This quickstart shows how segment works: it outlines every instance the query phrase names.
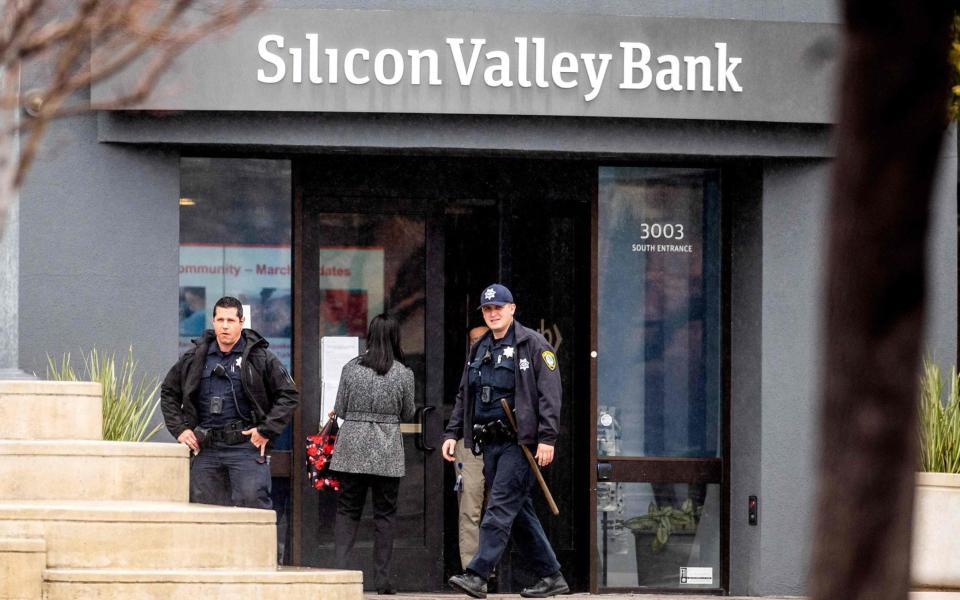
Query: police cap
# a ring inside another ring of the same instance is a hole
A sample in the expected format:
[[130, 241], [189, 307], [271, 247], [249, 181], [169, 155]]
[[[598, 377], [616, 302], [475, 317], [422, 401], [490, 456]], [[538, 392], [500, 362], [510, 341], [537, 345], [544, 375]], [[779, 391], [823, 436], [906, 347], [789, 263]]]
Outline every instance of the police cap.
[[485, 305], [491, 305], [502, 306], [514, 303], [513, 295], [505, 285], [495, 283], [488, 286], [482, 291], [480, 296], [481, 300], [480, 308]]

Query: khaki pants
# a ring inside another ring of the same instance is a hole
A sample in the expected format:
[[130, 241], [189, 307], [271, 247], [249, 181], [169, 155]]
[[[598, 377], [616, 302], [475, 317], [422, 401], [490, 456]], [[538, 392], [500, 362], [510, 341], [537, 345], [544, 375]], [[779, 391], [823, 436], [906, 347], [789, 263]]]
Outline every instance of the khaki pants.
[[461, 562], [463, 569], [472, 560], [479, 543], [479, 531], [484, 499], [484, 481], [482, 456], [474, 456], [471, 450], [465, 447], [463, 439], [459, 439], [455, 446], [456, 468], [457, 474], [462, 475], [462, 491], [458, 493], [459, 513], [459, 547]]

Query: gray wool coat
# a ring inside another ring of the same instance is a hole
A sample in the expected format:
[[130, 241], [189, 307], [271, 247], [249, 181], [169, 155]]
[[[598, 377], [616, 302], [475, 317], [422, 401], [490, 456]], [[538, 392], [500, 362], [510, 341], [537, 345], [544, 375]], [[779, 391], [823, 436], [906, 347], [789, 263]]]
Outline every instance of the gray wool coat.
[[415, 412], [414, 393], [414, 376], [412, 370], [395, 360], [386, 375], [378, 375], [373, 369], [360, 365], [358, 356], [346, 364], [342, 371], [334, 410], [338, 418], [344, 419], [337, 438], [330, 467], [334, 471], [369, 474], [393, 477], [401, 477], [405, 474], [403, 445], [399, 422], [412, 420]]

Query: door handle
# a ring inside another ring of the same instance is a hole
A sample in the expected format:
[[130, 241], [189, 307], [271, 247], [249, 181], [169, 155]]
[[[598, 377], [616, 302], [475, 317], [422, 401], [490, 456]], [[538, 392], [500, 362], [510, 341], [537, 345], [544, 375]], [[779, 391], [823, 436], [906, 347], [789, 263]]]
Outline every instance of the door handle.
[[613, 473], [613, 467], [611, 463], [605, 462], [598, 462], [596, 467], [597, 469], [597, 481], [608, 481], [612, 479]]
[[424, 406], [417, 409], [419, 424], [420, 422], [420, 431], [416, 435], [414, 441], [416, 448], [422, 451], [431, 452], [435, 450], [435, 447], [426, 443], [426, 439], [425, 437], [427, 429], [426, 424], [426, 418], [428, 413], [435, 410], [436, 406]]

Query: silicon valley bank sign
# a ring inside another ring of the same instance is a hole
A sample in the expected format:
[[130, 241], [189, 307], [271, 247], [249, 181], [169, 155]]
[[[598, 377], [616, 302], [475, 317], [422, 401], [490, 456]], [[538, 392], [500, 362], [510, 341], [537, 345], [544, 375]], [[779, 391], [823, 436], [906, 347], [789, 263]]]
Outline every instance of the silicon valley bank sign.
[[[371, 63], [371, 50], [364, 48], [352, 48], [342, 55], [338, 48], [325, 48], [321, 59], [318, 33], [307, 33], [308, 49], [292, 46], [288, 49], [289, 57], [277, 52], [286, 46], [282, 35], [264, 35], [258, 45], [260, 58], [272, 65], [273, 69], [258, 68], [257, 81], [270, 84], [285, 83], [338, 84], [342, 70], [345, 82], [355, 85], [366, 85], [374, 81], [385, 86], [397, 85], [405, 80], [411, 85], [443, 86], [439, 72], [440, 56], [436, 49], [419, 49], [402, 52], [391, 47], [377, 51]], [[468, 50], [462, 38], [446, 38], [445, 43], [456, 72], [456, 79], [461, 86], [480, 84], [492, 87], [548, 88], [552, 85], [561, 89], [582, 88], [580, 77], [585, 76], [589, 90], [582, 95], [586, 102], [596, 99], [602, 89], [613, 54], [586, 52], [577, 54], [563, 50], [546, 59], [545, 38], [516, 37], [513, 52], [497, 49], [485, 50], [487, 39], [472, 38]], [[716, 56], [679, 56], [668, 54], [658, 56], [653, 67], [650, 46], [640, 42], [621, 42], [623, 71], [618, 87], [622, 89], [641, 90], [650, 87], [655, 79], [657, 89], [665, 91], [743, 91], [734, 71], [743, 59], [728, 56], [727, 43], [715, 42]], [[476, 76], [482, 70], [482, 78]]]
[[[355, 112], [630, 117], [829, 123], [832, 118], [832, 84], [838, 28], [834, 25], [551, 14], [474, 13], [434, 11], [272, 10], [257, 12], [232, 32], [189, 49], [140, 108], [162, 110]], [[94, 101], [104, 101], [133, 85], [133, 78], [123, 74], [93, 88]]]

